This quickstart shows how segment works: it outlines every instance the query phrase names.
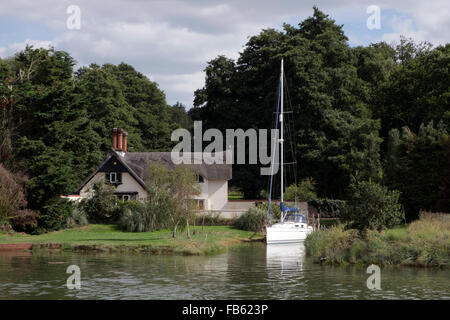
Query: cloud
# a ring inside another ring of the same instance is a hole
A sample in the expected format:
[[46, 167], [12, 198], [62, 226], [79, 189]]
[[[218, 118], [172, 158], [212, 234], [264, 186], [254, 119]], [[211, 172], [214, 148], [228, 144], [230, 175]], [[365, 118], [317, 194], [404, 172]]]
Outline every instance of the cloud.
[[38, 48], [44, 48], [49, 49], [52, 45], [52, 41], [34, 40], [30, 39], [26, 39], [22, 42], [18, 42], [12, 43], [9, 45], [5, 47], [0, 47], [0, 56], [3, 57], [8, 57], [13, 55], [18, 52], [23, 50], [28, 45]]
[[[18, 0], [0, 3], [0, 17], [7, 17], [14, 20], [39, 24], [52, 31], [52, 35], [46, 39], [39, 35], [40, 40], [18, 39], [0, 48], [0, 56], [9, 55], [25, 47], [26, 42], [39, 46], [53, 45], [56, 49], [68, 51], [77, 61], [79, 65], [126, 62], [159, 83], [160, 88], [165, 91], [170, 104], [180, 101], [191, 107], [194, 90], [203, 86], [204, 76], [203, 71], [208, 61], [220, 54], [236, 59], [250, 35], [258, 34], [262, 28], [272, 27], [280, 28], [283, 22], [296, 24], [312, 13], [312, 8], [318, 1], [285, 0], [281, 1], [246, 0], [211, 1], [207, 0], [159, 1], [123, 0], [112, 1], [70, 0]], [[388, 21], [389, 26], [383, 26], [380, 33], [371, 33], [364, 29], [367, 16], [365, 9], [368, 5], [377, 4], [370, 0], [348, 0], [338, 1], [326, 0], [318, 2], [319, 8], [330, 15], [339, 24], [346, 23], [351, 44], [378, 40], [397, 41], [401, 34], [420, 40], [424, 39], [436, 43], [445, 43], [450, 33], [449, 6], [445, 0], [431, 2], [400, 0], [396, 2], [385, 0], [378, 0], [382, 13], [390, 10], [395, 13]], [[68, 30], [65, 23], [69, 16], [66, 12], [67, 7], [74, 4], [81, 8], [81, 30]]]
[[393, 31], [388, 33], [384, 34], [382, 39], [389, 43], [390, 42], [398, 42], [401, 36], [414, 39], [416, 42], [427, 41], [435, 45], [445, 44], [449, 41], [450, 21], [448, 18], [450, 15], [450, 5], [445, 5], [441, 2], [437, 1], [438, 2], [432, 2], [420, 3], [412, 9], [412, 8], [404, 9], [409, 15], [394, 15], [390, 22]]

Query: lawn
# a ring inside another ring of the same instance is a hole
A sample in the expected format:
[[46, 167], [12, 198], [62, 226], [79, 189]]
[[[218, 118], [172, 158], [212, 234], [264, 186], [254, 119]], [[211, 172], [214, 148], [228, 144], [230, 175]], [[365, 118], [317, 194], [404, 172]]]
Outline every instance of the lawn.
[[[47, 244], [62, 244], [64, 249], [81, 250], [120, 251], [138, 251], [154, 253], [181, 254], [208, 254], [223, 251], [229, 247], [243, 243], [254, 233], [236, 229], [230, 226], [214, 226], [196, 227], [196, 232], [194, 235], [194, 227], [190, 227], [191, 239], [187, 238], [186, 231], [178, 233], [176, 238], [172, 238], [172, 230], [163, 230], [152, 232], [125, 232], [115, 225], [108, 225], [92, 224], [84, 227], [62, 230], [39, 235], [29, 235], [16, 233], [12, 234], [0, 234], [0, 244], [9, 243], [33, 243], [37, 246]], [[262, 235], [258, 234], [253, 239], [262, 239]]]

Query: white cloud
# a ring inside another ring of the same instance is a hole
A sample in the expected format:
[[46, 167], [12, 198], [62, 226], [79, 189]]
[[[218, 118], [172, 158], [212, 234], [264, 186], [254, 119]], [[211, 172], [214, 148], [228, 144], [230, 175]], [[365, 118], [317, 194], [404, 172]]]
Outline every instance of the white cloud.
[[8, 57], [13, 55], [18, 52], [23, 50], [28, 45], [38, 48], [49, 48], [53, 45], [51, 41], [26, 39], [22, 42], [18, 42], [12, 43], [7, 46], [3, 47], [0, 47], [0, 56], [3, 57]]
[[417, 42], [424, 41], [428, 41], [435, 45], [444, 44], [449, 41], [450, 25], [450, 20], [447, 18], [450, 16], [449, 7], [437, 2], [428, 2], [419, 4], [414, 10], [408, 9], [404, 10], [410, 14], [410, 17], [406, 17], [398, 15], [393, 16], [391, 20], [391, 26], [394, 31], [383, 35], [383, 39], [387, 42], [398, 42], [401, 36], [412, 38]]
[[[121, 0], [114, 1], [67, 0], [19, 0], [0, 2], [0, 17], [4, 16], [20, 21], [37, 23], [49, 28], [56, 36], [38, 40], [21, 39], [0, 48], [0, 56], [8, 55], [25, 47], [26, 42], [39, 46], [53, 45], [57, 49], [67, 51], [78, 61], [79, 65], [126, 62], [158, 82], [161, 88], [166, 92], [169, 104], [179, 100], [188, 106], [192, 105], [193, 90], [203, 86], [204, 76], [203, 71], [207, 61], [220, 54], [236, 59], [248, 37], [257, 33], [263, 28], [280, 26], [285, 21], [296, 22], [303, 18], [312, 14], [312, 5], [318, 5], [320, 9], [329, 14], [341, 24], [340, 19], [360, 21], [365, 26], [365, 6], [375, 4], [380, 5], [382, 10], [391, 10], [406, 14], [405, 16], [399, 15], [391, 19], [392, 31], [386, 33], [382, 36], [385, 41], [398, 41], [400, 35], [410, 36], [418, 40], [426, 40], [436, 43], [446, 43], [450, 34], [449, 3], [445, 0], [423, 2], [419, 0], [411, 1], [401, 0], [394, 2], [386, 0], [379, 0], [374, 4], [372, 0], [312, 1], [285, 0], [281, 1], [243, 0], [213, 1], [208, 0], [160, 1]], [[66, 12], [67, 6], [77, 4], [81, 10], [81, 30], [67, 30], [66, 20], [69, 16]], [[349, 33], [350, 43], [354, 44], [366, 39], [366, 35], [358, 30]]]

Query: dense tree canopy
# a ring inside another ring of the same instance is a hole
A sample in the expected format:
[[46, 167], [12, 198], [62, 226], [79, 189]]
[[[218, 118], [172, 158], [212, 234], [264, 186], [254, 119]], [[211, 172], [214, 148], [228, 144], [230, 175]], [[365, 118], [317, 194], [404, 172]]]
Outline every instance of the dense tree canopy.
[[[158, 85], [126, 63], [97, 65], [93, 64], [74, 70], [76, 62], [67, 52], [29, 47], [9, 58], [0, 60], [0, 164], [8, 177], [21, 176], [27, 208], [17, 206], [16, 210], [30, 209], [43, 215], [37, 221], [56, 229], [60, 222], [51, 219], [66, 206], [53, 198], [74, 191], [81, 182], [104, 158], [105, 153], [111, 148], [111, 128], [124, 127], [129, 133], [129, 151], [169, 151], [173, 144], [170, 140], [171, 131], [180, 127], [192, 129], [193, 120], [203, 120], [203, 129], [216, 128], [225, 133], [226, 129], [273, 129], [281, 58], [285, 60], [286, 106], [288, 110], [286, 135], [296, 152], [287, 154], [286, 160], [295, 164], [286, 173], [298, 172], [291, 183], [312, 177], [319, 198], [350, 199], [352, 185], [367, 181], [400, 191], [400, 199], [408, 218], [414, 218], [420, 209], [450, 211], [450, 102], [449, 78], [450, 44], [434, 47], [426, 42], [418, 44], [404, 37], [396, 47], [382, 42], [366, 46], [350, 47], [341, 26], [315, 7], [313, 15], [294, 26], [286, 23], [281, 30], [265, 29], [250, 38], [236, 61], [221, 55], [207, 62], [205, 85], [195, 91], [194, 107], [187, 112], [181, 102], [170, 107]], [[241, 189], [247, 198], [255, 198], [267, 193], [267, 176], [260, 176], [259, 165], [234, 165], [231, 185]]]
[[[396, 47], [382, 42], [363, 47], [350, 47], [341, 27], [315, 7], [314, 14], [295, 26], [285, 24], [282, 31], [267, 29], [250, 38], [236, 61], [223, 56], [210, 60], [206, 68], [205, 86], [195, 92], [194, 108], [188, 111], [195, 120], [202, 120], [206, 128], [273, 128], [273, 113], [276, 100], [280, 61], [284, 59], [288, 93], [284, 99], [293, 110], [294, 126], [290, 139], [296, 141], [297, 180], [313, 177], [320, 197], [341, 198], [349, 197], [349, 186], [359, 181], [373, 180], [404, 192], [401, 198], [409, 216], [414, 217], [420, 208], [436, 209], [436, 201], [442, 204], [448, 203], [448, 178], [437, 181], [437, 177], [442, 176], [434, 165], [439, 162], [443, 171], [449, 173], [442, 155], [443, 139], [448, 136], [450, 107], [448, 66], [450, 57], [449, 45], [433, 47], [428, 43], [417, 44], [403, 37]], [[232, 184], [242, 189], [247, 198], [258, 196], [267, 185], [253, 166], [234, 165]], [[388, 148], [389, 136], [396, 133], [390, 130], [404, 130], [418, 133], [416, 150], [408, 157], [413, 166], [405, 166]], [[438, 133], [432, 134], [428, 125], [430, 121], [440, 123]], [[410, 170], [407, 175], [393, 169], [397, 165], [403, 170]], [[418, 138], [430, 134], [435, 136], [429, 139]], [[450, 210], [441, 204], [440, 210]]]
[[[183, 106], [172, 107], [167, 105], [164, 94], [157, 85], [130, 66], [122, 63], [117, 66], [107, 64], [100, 66], [93, 64], [88, 67], [84, 67], [74, 72], [73, 68], [76, 62], [68, 53], [51, 49], [37, 49], [28, 47], [13, 57], [0, 60], [0, 99], [2, 108], [0, 116], [0, 163], [13, 172], [19, 172], [27, 176], [26, 191], [29, 209], [47, 212], [50, 205], [56, 213], [59, 202], [52, 199], [76, 190], [79, 185], [85, 178], [104, 158], [105, 152], [111, 148], [111, 131], [113, 127], [123, 127], [128, 131], [131, 151], [169, 151], [171, 145], [170, 132], [181, 125], [189, 124], [188, 117]], [[55, 227], [52, 221], [44, 224]]]

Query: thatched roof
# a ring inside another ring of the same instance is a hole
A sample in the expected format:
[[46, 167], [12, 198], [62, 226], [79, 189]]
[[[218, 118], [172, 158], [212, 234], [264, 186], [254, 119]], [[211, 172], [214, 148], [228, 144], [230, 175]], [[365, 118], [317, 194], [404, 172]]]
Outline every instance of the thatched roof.
[[[210, 164], [211, 154], [207, 153], [191, 153], [191, 164], [187, 164], [192, 170], [208, 180], [230, 180], [232, 177], [232, 168], [231, 164], [225, 164], [225, 152], [222, 152], [215, 155], [222, 160], [223, 164]], [[171, 152], [126, 152], [121, 159], [143, 180], [147, 179], [148, 171], [148, 167], [151, 163], [158, 162], [170, 168], [173, 168], [177, 165], [172, 161]], [[198, 161], [199, 163], [194, 163], [194, 160]]]
[[[173, 168], [177, 165], [172, 161], [171, 152], [131, 152], [121, 153], [111, 150], [103, 163], [92, 173], [84, 181], [77, 191], [77, 195], [81, 190], [98, 172], [102, 172], [102, 169], [109, 161], [113, 157], [119, 161], [119, 163], [123, 165], [123, 169], [129, 172], [136, 180], [140, 184], [145, 188], [145, 181], [148, 176], [149, 171], [148, 169], [151, 163], [157, 162], [162, 164], [169, 168]], [[191, 153], [192, 164], [180, 164], [190, 168], [195, 172], [208, 180], [230, 180], [232, 177], [232, 164], [225, 164], [226, 157], [226, 152], [220, 152], [215, 155], [216, 158], [222, 159], [223, 164], [219, 164], [215, 163], [211, 164], [212, 155], [208, 153]], [[194, 160], [198, 161], [200, 163], [194, 163]]]

